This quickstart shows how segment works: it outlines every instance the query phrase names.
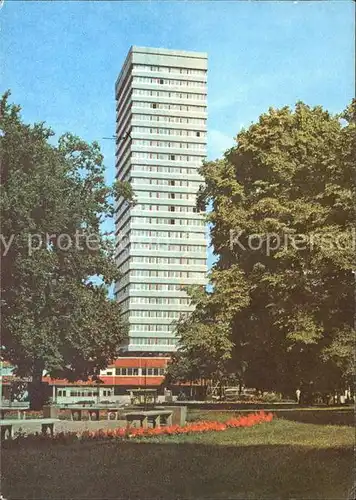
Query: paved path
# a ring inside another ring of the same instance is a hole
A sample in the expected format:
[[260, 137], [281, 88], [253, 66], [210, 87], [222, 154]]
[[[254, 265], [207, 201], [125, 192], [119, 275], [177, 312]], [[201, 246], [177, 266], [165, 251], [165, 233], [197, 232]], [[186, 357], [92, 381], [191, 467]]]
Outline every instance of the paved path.
[[[101, 429], [114, 429], [118, 427], [126, 427], [126, 421], [122, 420], [109, 421], [105, 420], [95, 421], [79, 421], [61, 420], [56, 422], [54, 432], [55, 434], [61, 432], [81, 432], [85, 430], [91, 430], [93, 431]], [[34, 433], [34, 428], [26, 425], [26, 419], [21, 426], [22, 431], [26, 433]], [[16, 425], [15, 433], [17, 431], [20, 426]], [[18, 424], [17, 420], [13, 421]]]

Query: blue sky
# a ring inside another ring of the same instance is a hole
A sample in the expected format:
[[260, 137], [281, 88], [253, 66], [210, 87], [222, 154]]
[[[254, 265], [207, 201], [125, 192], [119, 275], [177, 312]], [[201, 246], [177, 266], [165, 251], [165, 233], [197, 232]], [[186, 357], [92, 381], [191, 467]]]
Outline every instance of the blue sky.
[[354, 95], [354, 2], [346, 0], [305, 2], [301, 1], [220, 1], [200, 2], [186, 1], [99, 2], [59, 1], [16, 1], [6, 0], [0, 14], [2, 48], [2, 90], [11, 88], [13, 101], [22, 105], [24, 119], [29, 122], [45, 121], [59, 134], [69, 130], [88, 141], [99, 140], [105, 157], [108, 182], [114, 179], [114, 142], [101, 139], [115, 132], [115, 111], [114, 84], [130, 45], [136, 45], [208, 52], [209, 62], [208, 85], [208, 157], [212, 160], [233, 144], [233, 138], [242, 126], [246, 127], [270, 106], [294, 105], [298, 99], [312, 105], [321, 104], [333, 112], [341, 111]]

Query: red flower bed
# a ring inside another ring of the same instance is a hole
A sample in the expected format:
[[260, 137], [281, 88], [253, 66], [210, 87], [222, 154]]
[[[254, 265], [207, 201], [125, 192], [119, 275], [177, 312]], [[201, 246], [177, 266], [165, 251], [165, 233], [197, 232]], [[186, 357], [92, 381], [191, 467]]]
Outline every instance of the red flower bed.
[[172, 435], [193, 433], [202, 432], [219, 431], [223, 431], [227, 429], [227, 424], [220, 422], [209, 421], [205, 422], [190, 423], [184, 426], [175, 425], [163, 427], [143, 429], [144, 428], [133, 428], [128, 430], [128, 437], [141, 437], [161, 435]]
[[261, 412], [247, 415], [236, 418], [231, 419], [225, 422], [227, 427], [250, 427], [259, 423], [264, 422], [269, 422], [273, 420], [273, 413], [266, 413], [262, 410]]
[[188, 423], [184, 426], [174, 425], [164, 427], [150, 428], [130, 428], [104, 429], [97, 431], [86, 431], [79, 437], [92, 439], [101, 438], [131, 438], [148, 437], [162, 435], [173, 435], [197, 433], [216, 431], [224, 431], [229, 428], [246, 427], [250, 427], [265, 422], [270, 422], [273, 418], [273, 413], [260, 412], [246, 415], [230, 419], [225, 422], [211, 421], [204, 421]]
[[136, 428], [132, 427], [128, 428], [107, 429], [103, 429], [96, 431], [84, 431], [79, 437], [83, 439], [119, 438], [124, 439], [156, 436], [163, 435], [173, 435], [197, 433], [224, 431], [229, 428], [246, 427], [250, 427], [265, 422], [270, 422], [273, 418], [273, 413], [260, 412], [246, 415], [230, 419], [225, 422], [211, 421], [202, 421], [189, 423], [184, 426], [174, 425], [164, 427], [150, 428]]

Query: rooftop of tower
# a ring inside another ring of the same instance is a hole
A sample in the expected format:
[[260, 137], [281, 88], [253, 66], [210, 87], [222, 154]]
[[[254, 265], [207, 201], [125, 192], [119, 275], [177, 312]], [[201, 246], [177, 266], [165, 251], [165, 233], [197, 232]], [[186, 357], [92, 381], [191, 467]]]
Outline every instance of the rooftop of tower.
[[[196, 59], [199, 65], [198, 61], [207, 60], [208, 56], [207, 52], [184, 51], [172, 49], [163, 48], [143, 47], [132, 45], [129, 50], [115, 84], [116, 89], [121, 77], [124, 73], [129, 62], [131, 60], [132, 54], [145, 54], [153, 56], [168, 56], [184, 58], [185, 57], [191, 59]], [[204, 61], [203, 64], [207, 64]]]
[[144, 53], [154, 54], [161, 55], [168, 55], [185, 57], [194, 58], [207, 58], [208, 56], [207, 52], [185, 51], [172, 49], [160, 48], [147, 47], [131, 46], [129, 53], [133, 52]]

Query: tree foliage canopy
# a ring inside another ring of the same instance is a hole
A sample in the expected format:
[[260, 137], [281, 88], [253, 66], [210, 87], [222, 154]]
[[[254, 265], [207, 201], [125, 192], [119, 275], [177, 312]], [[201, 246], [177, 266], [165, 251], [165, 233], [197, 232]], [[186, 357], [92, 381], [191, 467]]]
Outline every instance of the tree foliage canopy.
[[[355, 101], [340, 115], [332, 115], [321, 107], [310, 107], [300, 101], [294, 108], [270, 109], [254, 125], [236, 135], [236, 144], [219, 160], [205, 163], [201, 169], [206, 184], [199, 189], [198, 208], [213, 207], [206, 217], [211, 225], [212, 246], [218, 258], [213, 271], [213, 289], [208, 308], [199, 305], [185, 326], [205, 311], [203, 325], [210, 318], [215, 326], [221, 326], [215, 319], [226, 314], [226, 346], [237, 367], [247, 366], [244, 375], [246, 384], [254, 387], [283, 390], [297, 387], [302, 381], [331, 388], [346, 381], [351, 375], [355, 332], [353, 328], [355, 305], [354, 301], [355, 237]], [[182, 335], [182, 349], [193, 346], [193, 342]], [[195, 325], [196, 337], [200, 337], [199, 330]], [[231, 284], [235, 284], [236, 292], [232, 293]]]
[[[72, 134], [66, 133], [54, 144], [54, 133], [43, 124], [27, 125], [21, 119], [20, 108], [8, 103], [9, 92], [0, 101], [1, 201], [1, 245], [2, 255], [1, 278], [2, 308], [2, 356], [16, 365], [19, 374], [41, 378], [43, 369], [52, 375], [76, 379], [94, 375], [112, 359], [118, 355], [120, 343], [126, 335], [126, 326], [121, 322], [119, 305], [108, 298], [108, 287], [119, 277], [113, 257], [114, 250], [111, 238], [101, 232], [101, 223], [113, 214], [114, 188], [105, 185], [103, 158], [98, 143], [88, 144]], [[95, 285], [94, 275], [100, 277], [100, 283]]]

